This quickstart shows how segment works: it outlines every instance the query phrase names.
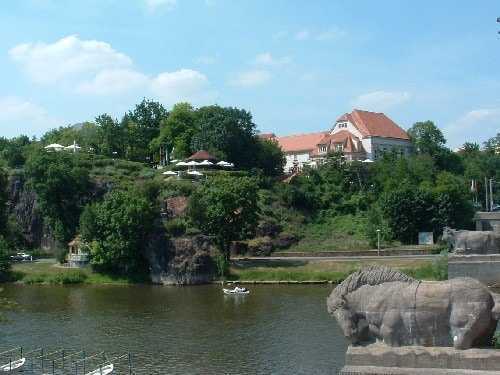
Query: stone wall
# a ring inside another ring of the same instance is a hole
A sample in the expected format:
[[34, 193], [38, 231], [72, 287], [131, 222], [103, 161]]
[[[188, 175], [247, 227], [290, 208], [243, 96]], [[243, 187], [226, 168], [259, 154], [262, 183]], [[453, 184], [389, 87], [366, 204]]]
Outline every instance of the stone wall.
[[448, 277], [449, 279], [457, 277], [470, 277], [478, 280], [484, 284], [489, 286], [500, 285], [500, 254], [498, 255], [450, 255], [448, 258]]
[[500, 374], [500, 350], [488, 349], [480, 349], [458, 350], [446, 347], [431, 347], [411, 346], [394, 348], [378, 343], [369, 346], [349, 347], [346, 354], [346, 364], [340, 373], [346, 375], [391, 374], [395, 375], [412, 374], [424, 374], [428, 375], [447, 374], [453, 375], [464, 374], [480, 374], [489, 375]]

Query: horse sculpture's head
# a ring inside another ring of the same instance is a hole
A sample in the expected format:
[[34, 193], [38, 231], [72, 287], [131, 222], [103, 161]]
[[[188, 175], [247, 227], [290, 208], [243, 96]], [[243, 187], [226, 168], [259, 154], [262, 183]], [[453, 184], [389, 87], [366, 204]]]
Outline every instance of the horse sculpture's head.
[[329, 313], [334, 316], [342, 330], [344, 335], [349, 342], [353, 344], [365, 341], [369, 338], [369, 328], [366, 319], [365, 311], [361, 311], [351, 304], [353, 302], [349, 295], [364, 285], [378, 285], [385, 282], [398, 281], [413, 282], [412, 278], [398, 271], [382, 266], [369, 266], [353, 273], [334, 289], [327, 300], [327, 308]]
[[444, 227], [443, 231], [442, 240], [452, 246], [455, 239], [455, 236], [457, 231], [453, 229], [448, 227]]

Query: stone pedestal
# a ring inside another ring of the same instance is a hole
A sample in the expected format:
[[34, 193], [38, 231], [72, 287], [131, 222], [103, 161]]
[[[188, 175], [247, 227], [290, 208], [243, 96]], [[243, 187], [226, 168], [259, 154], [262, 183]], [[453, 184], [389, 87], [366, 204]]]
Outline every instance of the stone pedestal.
[[339, 374], [346, 375], [406, 375], [410, 374], [441, 375], [447, 374], [452, 375], [477, 375], [481, 374], [488, 375], [500, 375], [500, 350], [490, 349], [480, 349], [458, 350], [448, 347], [429, 347], [413, 346], [394, 348], [378, 343], [367, 346], [349, 347], [346, 354], [346, 364]]
[[458, 277], [470, 277], [478, 280], [488, 286], [500, 285], [500, 254], [493, 254], [491, 255], [449, 255], [448, 260], [448, 278], [450, 279]]

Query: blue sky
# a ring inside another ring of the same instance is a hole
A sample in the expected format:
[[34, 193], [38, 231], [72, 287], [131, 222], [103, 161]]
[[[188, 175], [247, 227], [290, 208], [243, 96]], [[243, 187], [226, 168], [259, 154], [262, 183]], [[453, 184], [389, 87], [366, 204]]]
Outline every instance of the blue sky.
[[272, 0], [88, 0], [74, 1], [52, 0], [18, 0], [5, 2], [0, 11], [0, 136], [11, 137], [22, 133], [39, 136], [52, 127], [90, 120], [105, 112], [119, 117], [144, 97], [159, 100], [168, 107], [179, 101], [189, 101], [197, 106], [214, 103], [245, 108], [252, 112], [259, 130], [283, 135], [329, 129], [338, 116], [355, 108], [384, 112], [405, 129], [417, 121], [431, 119], [443, 130], [452, 148], [466, 141], [481, 142], [500, 131], [500, 24], [495, 22], [500, 13], [500, 3], [495, 0], [470, 1]]

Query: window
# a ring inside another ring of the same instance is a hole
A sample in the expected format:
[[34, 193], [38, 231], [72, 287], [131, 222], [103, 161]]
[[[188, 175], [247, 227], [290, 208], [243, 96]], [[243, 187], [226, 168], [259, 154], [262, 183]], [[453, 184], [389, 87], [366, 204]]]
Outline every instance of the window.
[[322, 145], [319, 147], [319, 151], [323, 153], [327, 152], [327, 147], [326, 145]]
[[343, 123], [339, 123], [337, 124], [338, 128], [347, 128], [347, 123], [345, 122], [341, 122]]

